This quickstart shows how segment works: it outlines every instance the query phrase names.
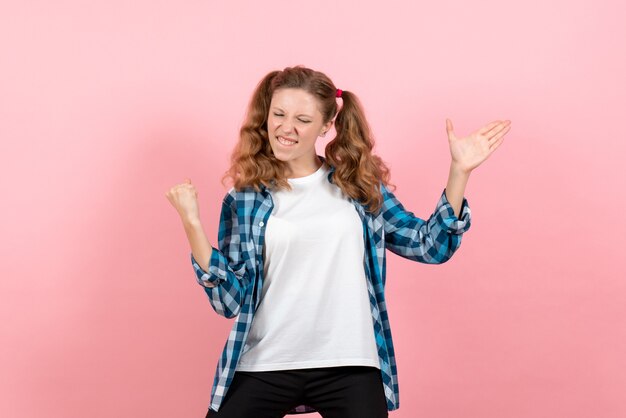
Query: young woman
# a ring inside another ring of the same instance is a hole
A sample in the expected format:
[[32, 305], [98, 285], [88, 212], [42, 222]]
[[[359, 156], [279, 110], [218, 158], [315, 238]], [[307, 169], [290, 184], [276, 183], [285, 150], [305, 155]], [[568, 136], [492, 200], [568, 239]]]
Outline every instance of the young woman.
[[[338, 89], [325, 74], [299, 65], [268, 73], [259, 83], [254, 93], [226, 174], [234, 183], [222, 201], [217, 247], [211, 247], [200, 223], [196, 190], [189, 180], [170, 189], [166, 195], [182, 219], [191, 248], [191, 261], [198, 283], [202, 285], [215, 312], [227, 318], [236, 318], [216, 369], [207, 417], [283, 417], [287, 414], [317, 412], [325, 418], [379, 418], [400, 407], [395, 355], [385, 301], [385, 250], [422, 263], [439, 264], [448, 261], [461, 244], [462, 234], [470, 228], [471, 214], [464, 192], [470, 173], [501, 145], [511, 121], [493, 121], [465, 138], [455, 137], [450, 120], [446, 120], [451, 159], [449, 178], [432, 215], [425, 221], [404, 208], [389, 188], [389, 169], [372, 151], [374, 142], [361, 105], [354, 93]], [[326, 134], [335, 123], [336, 137], [325, 147], [325, 156], [316, 155], [315, 142]]]

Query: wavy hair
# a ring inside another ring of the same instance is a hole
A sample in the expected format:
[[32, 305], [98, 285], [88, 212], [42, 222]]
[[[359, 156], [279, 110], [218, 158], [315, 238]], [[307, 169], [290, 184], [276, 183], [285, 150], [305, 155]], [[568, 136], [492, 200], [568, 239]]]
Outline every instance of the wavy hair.
[[287, 164], [274, 156], [269, 140], [267, 125], [269, 108], [274, 91], [281, 88], [297, 88], [305, 90], [316, 98], [325, 123], [335, 118], [335, 128], [337, 135], [325, 146], [325, 157], [328, 164], [335, 167], [333, 182], [347, 195], [358, 201], [371, 213], [377, 213], [382, 206], [383, 198], [381, 192], [380, 183], [396, 188], [389, 183], [390, 173], [388, 168], [381, 158], [372, 152], [375, 143], [361, 104], [356, 95], [350, 91], [342, 90], [343, 106], [338, 110], [336, 95], [337, 89], [328, 76], [321, 72], [300, 66], [288, 67], [281, 71], [271, 71], [258, 84], [250, 100], [245, 118], [240, 130], [239, 139], [231, 154], [231, 165], [221, 179], [223, 186], [225, 178], [231, 178], [234, 188], [238, 191], [245, 187], [251, 187], [260, 192], [260, 183], [269, 188], [292, 189], [285, 176]]

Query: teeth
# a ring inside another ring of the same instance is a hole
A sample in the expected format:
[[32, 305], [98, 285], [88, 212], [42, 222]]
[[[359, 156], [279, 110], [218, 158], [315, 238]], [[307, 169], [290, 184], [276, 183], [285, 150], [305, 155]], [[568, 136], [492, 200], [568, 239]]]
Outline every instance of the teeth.
[[297, 143], [297, 141], [293, 141], [287, 140], [281, 137], [278, 137], [279, 142], [283, 143], [281, 144], [289, 145]]

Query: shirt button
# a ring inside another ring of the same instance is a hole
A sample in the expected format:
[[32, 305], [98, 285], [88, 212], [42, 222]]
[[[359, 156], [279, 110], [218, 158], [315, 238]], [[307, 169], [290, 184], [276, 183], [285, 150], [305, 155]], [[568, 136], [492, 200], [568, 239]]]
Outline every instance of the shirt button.
[[261, 227], [265, 224], [264, 223], [262, 220], [259, 224], [260, 228]]

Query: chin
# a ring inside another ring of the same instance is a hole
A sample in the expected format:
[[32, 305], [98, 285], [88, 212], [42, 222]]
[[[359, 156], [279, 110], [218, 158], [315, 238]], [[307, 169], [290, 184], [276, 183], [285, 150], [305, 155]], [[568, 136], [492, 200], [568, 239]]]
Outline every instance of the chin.
[[278, 152], [276, 152], [276, 149], [272, 148], [272, 153], [275, 158], [282, 161], [286, 161], [289, 159], [282, 155], [281, 155], [280, 151]]
[[276, 146], [271, 145], [272, 152], [274, 156], [278, 159], [282, 161], [286, 161], [292, 159], [293, 159], [293, 155], [287, 150], [281, 149], [280, 146]]
[[274, 154], [274, 157], [278, 160], [285, 162], [289, 161], [293, 159], [293, 157], [288, 157], [280, 155], [280, 153], [278, 154]]

